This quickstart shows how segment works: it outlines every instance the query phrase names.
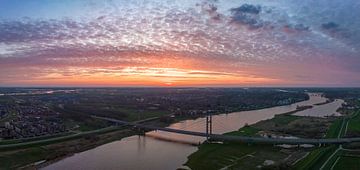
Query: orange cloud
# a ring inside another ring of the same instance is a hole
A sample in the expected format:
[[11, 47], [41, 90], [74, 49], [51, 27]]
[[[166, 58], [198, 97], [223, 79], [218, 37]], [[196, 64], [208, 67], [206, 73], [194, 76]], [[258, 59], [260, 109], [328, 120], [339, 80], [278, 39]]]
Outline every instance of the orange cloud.
[[172, 68], [141, 67], [140, 67], [127, 67], [119, 69], [108, 69], [100, 68], [96, 70], [84, 68], [83, 69], [75, 68], [71, 71], [75, 73], [71, 75], [65, 75], [53, 72], [30, 80], [24, 80], [21, 82], [31, 85], [37, 85], [41, 84], [50, 85], [60, 85], [91, 86], [184, 86], [225, 85], [256, 85], [266, 83], [268, 84], [277, 82], [279, 80], [262, 77], [256, 77], [245, 75], [224, 72], [220, 72], [188, 69]]

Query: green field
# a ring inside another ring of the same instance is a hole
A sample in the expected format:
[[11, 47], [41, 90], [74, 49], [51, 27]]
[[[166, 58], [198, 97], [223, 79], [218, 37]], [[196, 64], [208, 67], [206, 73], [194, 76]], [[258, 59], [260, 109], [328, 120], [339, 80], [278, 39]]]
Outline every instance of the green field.
[[349, 119], [348, 130], [348, 134], [360, 134], [360, 111], [357, 111], [351, 119], [350, 121]]
[[341, 156], [334, 167], [334, 170], [359, 170], [360, 168], [360, 157], [356, 156]]
[[341, 118], [339, 118], [335, 120], [332, 124], [327, 132], [325, 137], [328, 138], [337, 138], [340, 130], [341, 130], [342, 125], [344, 120]]
[[294, 167], [294, 169], [304, 170], [307, 169], [319, 169], [328, 158], [337, 148], [336, 146], [327, 146], [329, 147], [325, 147], [317, 148], [309, 153], [309, 155], [305, 158], [299, 161]]
[[271, 145], [250, 145], [242, 143], [238, 143], [216, 144], [207, 143], [200, 146], [198, 151], [188, 157], [189, 161], [185, 164], [192, 169], [203, 169], [212, 170], [224, 168], [227, 169], [236, 169], [240, 168], [247, 169], [256, 169], [258, 165], [262, 166], [265, 160], [271, 160], [277, 163], [284, 159], [287, 155], [283, 153], [279, 152], [280, 148], [276, 148]]

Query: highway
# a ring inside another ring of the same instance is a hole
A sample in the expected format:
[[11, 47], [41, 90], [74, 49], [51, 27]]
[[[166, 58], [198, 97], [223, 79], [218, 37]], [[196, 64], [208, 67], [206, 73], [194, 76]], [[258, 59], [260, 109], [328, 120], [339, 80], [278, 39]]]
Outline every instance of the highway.
[[198, 132], [182, 130], [176, 129], [166, 128], [148, 125], [144, 125], [142, 124], [123, 121], [111, 118], [104, 117], [92, 116], [95, 118], [104, 120], [123, 125], [125, 125], [148, 130], [156, 130], [175, 133], [187, 135], [190, 135], [204, 137], [208, 137], [212, 140], [219, 141], [230, 141], [250, 143], [257, 143], [280, 144], [291, 144], [295, 145], [304, 144], [312, 144], [316, 145], [325, 144], [339, 144], [355, 142], [360, 142], [360, 137], [356, 138], [339, 138], [317, 139], [308, 139], [302, 138], [296, 139], [274, 138], [255, 137], [237, 136], [218, 134], [207, 134], [202, 132]]

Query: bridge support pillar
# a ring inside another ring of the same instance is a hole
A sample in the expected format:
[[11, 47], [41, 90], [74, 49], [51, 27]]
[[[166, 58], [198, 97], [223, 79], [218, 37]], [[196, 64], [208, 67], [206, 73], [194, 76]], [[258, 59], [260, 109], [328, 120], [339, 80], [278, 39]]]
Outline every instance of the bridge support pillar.
[[211, 133], [212, 135], [212, 115], [210, 114], [206, 116], [206, 139], [209, 140], [210, 138]]

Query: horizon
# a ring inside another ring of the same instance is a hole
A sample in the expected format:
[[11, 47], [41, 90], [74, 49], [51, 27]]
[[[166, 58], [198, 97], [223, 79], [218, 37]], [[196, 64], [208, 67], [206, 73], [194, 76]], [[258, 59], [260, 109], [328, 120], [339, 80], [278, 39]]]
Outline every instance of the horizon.
[[323, 88], [328, 89], [356, 89], [360, 88], [360, 87], [353, 86], [0, 86], [0, 88], [23, 88], [28, 89], [37, 88], [41, 89], [52, 88], [125, 88], [123, 89], [132, 88], [148, 88], [152, 89], [153, 88], [157, 88], [161, 89], [162, 88], [167, 89], [186, 88], [240, 88], [244, 89], [259, 88], [279, 88], [294, 89], [298, 88], [309, 89], [319, 89]]
[[133, 87], [196, 87], [221, 87], [228, 88], [274, 87], [295, 88], [300, 87], [319, 88], [324, 87], [334, 88], [338, 87], [351, 88], [360, 87], [360, 22], [357, 18], [360, 14], [360, 2], [355, 0], [344, 1], [338, 0], [331, 1], [325, 0], [311, 1], [282, 0], [276, 1], [257, 0], [253, 1], [201, 0], [165, 1], [158, 0], [144, 1], [136, 0], [131, 2], [122, 0], [106, 1], [67, 0], [63, 1], [39, 0], [22, 1], [16, 0], [0, 0], [0, 87]]

